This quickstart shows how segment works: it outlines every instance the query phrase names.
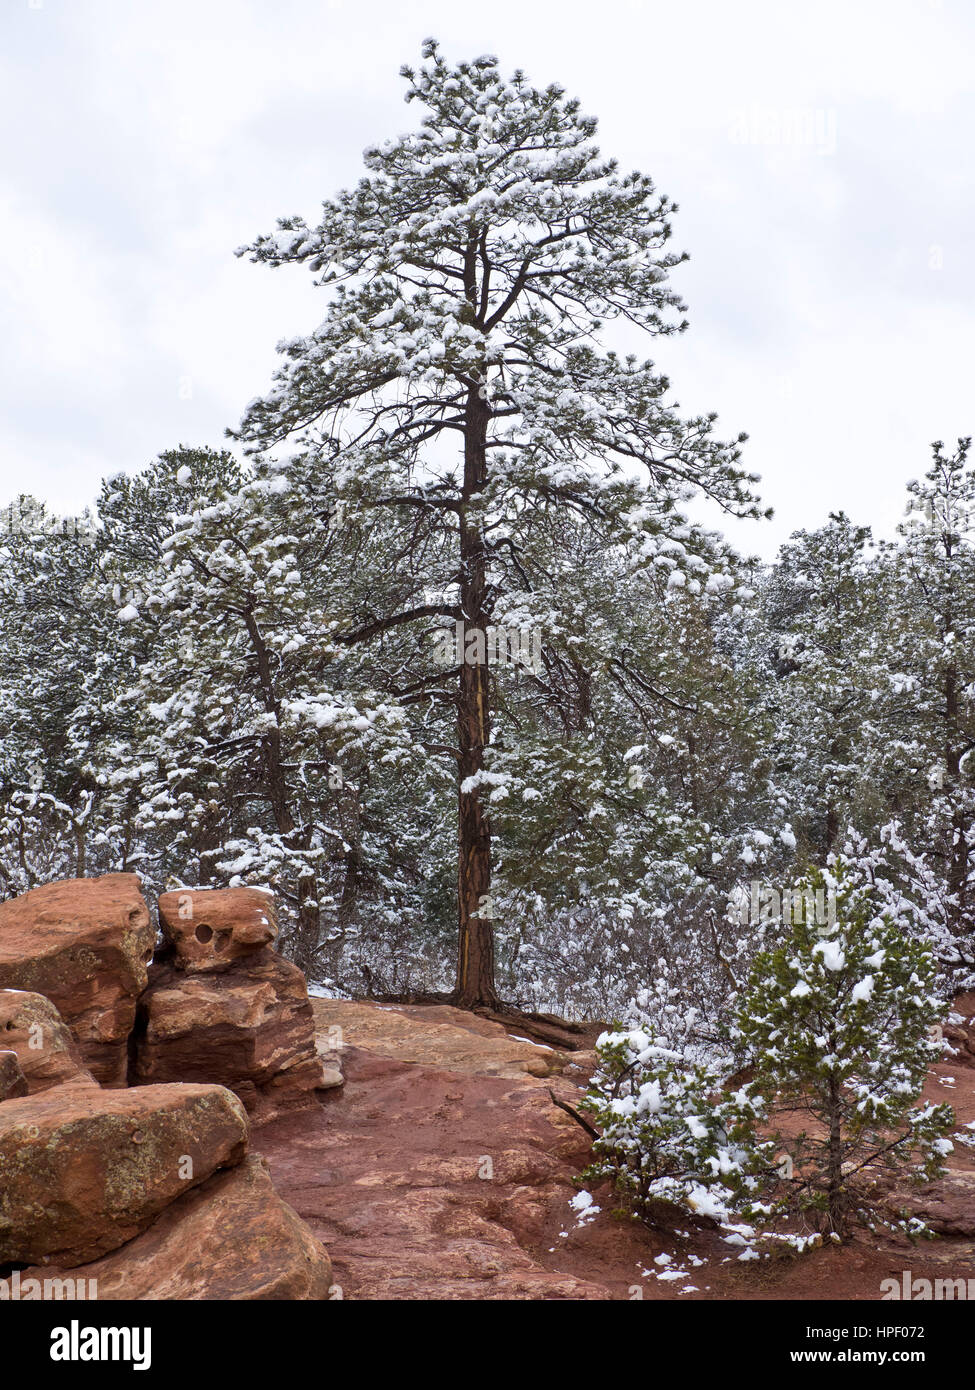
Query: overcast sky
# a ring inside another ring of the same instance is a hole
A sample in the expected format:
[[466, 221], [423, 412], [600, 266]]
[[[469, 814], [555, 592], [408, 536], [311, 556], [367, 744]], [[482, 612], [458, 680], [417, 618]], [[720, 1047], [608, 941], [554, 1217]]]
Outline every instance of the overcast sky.
[[300, 267], [272, 271], [232, 257], [234, 248], [293, 212], [314, 220], [321, 199], [358, 178], [362, 147], [415, 125], [419, 108], [404, 106], [400, 63], [417, 61], [422, 38], [438, 36], [449, 60], [491, 52], [541, 85], [556, 79], [599, 119], [602, 150], [647, 173], [680, 205], [672, 243], [692, 256], [673, 276], [691, 311], [688, 334], [650, 346], [686, 412], [718, 411], [721, 435], [749, 432], [746, 458], [777, 518], [731, 532], [738, 546], [769, 555], [794, 528], [818, 526], [837, 507], [889, 534], [904, 508], [904, 482], [926, 469], [929, 441], [975, 431], [975, 116], [975, 6], [967, 0], [734, 0], [495, 1], [475, 6], [456, 0], [0, 0], [0, 108], [5, 133], [0, 161], [0, 504], [26, 489], [68, 514], [93, 499], [101, 476], [139, 468], [176, 443], [220, 445], [248, 401], [268, 387], [278, 339], [311, 330], [322, 316], [323, 294]]

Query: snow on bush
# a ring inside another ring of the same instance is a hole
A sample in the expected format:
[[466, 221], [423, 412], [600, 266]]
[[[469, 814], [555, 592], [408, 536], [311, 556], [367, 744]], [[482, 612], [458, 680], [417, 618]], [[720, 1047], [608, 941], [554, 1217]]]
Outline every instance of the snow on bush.
[[754, 1135], [754, 1123], [761, 1101], [740, 1090], [729, 1095], [721, 1089], [730, 1061], [695, 1039], [696, 1012], [680, 1008], [665, 969], [652, 988], [638, 995], [628, 1026], [601, 1035], [597, 1042], [598, 1068], [581, 1108], [590, 1114], [601, 1135], [594, 1143], [594, 1161], [584, 1176], [591, 1180], [612, 1178], [633, 1213], [649, 1225], [667, 1224], [674, 1206], [721, 1221], [751, 1204], [759, 1189], [758, 1171], [771, 1162], [772, 1154]]
[[869, 1188], [884, 1171], [907, 1169], [918, 1183], [936, 1178], [952, 1145], [946, 1136], [955, 1121], [951, 1107], [918, 1101], [928, 1068], [941, 1052], [935, 1028], [946, 1006], [935, 991], [936, 967], [931, 946], [908, 936], [886, 908], [887, 891], [877, 883], [874, 859], [848, 844], [846, 853], [830, 856], [826, 870], [812, 870], [804, 886], [808, 893], [824, 887], [836, 895], [837, 919], [832, 925], [800, 920], [777, 949], [759, 954], [736, 1011], [736, 1041], [746, 1050], [755, 1075], [745, 1090], [756, 1111], [768, 1114], [778, 1160], [773, 1212], [799, 1216], [814, 1228], [844, 1233], [856, 1222], [877, 1219]]

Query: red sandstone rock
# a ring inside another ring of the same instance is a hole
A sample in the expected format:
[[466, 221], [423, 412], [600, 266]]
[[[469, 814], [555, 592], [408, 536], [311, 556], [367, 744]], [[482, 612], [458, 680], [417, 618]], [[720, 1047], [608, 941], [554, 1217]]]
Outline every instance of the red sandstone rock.
[[313, 1091], [326, 1083], [316, 1049], [313, 1017], [303, 973], [268, 949], [235, 963], [219, 973], [186, 973], [170, 961], [152, 966], [150, 986], [140, 1002], [146, 1026], [136, 1041], [135, 1080], [141, 1084], [180, 1080], [217, 1083], [233, 1089], [259, 1123], [285, 1111], [314, 1103]]
[[95, 1259], [137, 1236], [172, 1202], [221, 1168], [239, 1163], [247, 1150], [247, 1118], [238, 1099], [221, 1087], [186, 1085], [109, 1091], [64, 1087], [0, 1104], [0, 1262], [56, 1262], [70, 1267]]
[[[97, 1300], [325, 1300], [329, 1295], [331, 1268], [327, 1252], [296, 1213], [276, 1195], [263, 1159], [252, 1154], [238, 1168], [217, 1174], [167, 1208], [150, 1228], [125, 1246], [73, 1273], [97, 1282]], [[23, 1272], [22, 1277], [54, 1278], [60, 1273], [47, 1267]]]
[[276, 938], [277, 930], [273, 897], [252, 887], [227, 889], [180, 890], [161, 894], [159, 901], [160, 928], [174, 950], [176, 966], [189, 972], [222, 971], [236, 961], [260, 951]]
[[891, 1214], [899, 1217], [903, 1214], [920, 1218], [934, 1231], [944, 1236], [975, 1236], [975, 1174], [961, 1171], [950, 1171], [942, 1179], [919, 1188], [894, 1188], [884, 1202]]
[[572, 1063], [564, 1052], [511, 1034], [499, 1023], [449, 1005], [418, 1006], [408, 1005], [376, 1006], [368, 1002], [315, 998], [311, 1002], [317, 1028], [334, 1054], [340, 1054], [344, 1042], [354, 1036], [356, 1046], [398, 1059], [459, 1072], [469, 1071], [513, 1078], [529, 1075], [543, 1079], [558, 1074], [577, 1061], [594, 1063], [594, 1054], [572, 1052]]
[[[602, 1282], [600, 1268], [576, 1257], [570, 1270], [561, 1231], [573, 1229], [575, 1214], [569, 1205], [590, 1150], [586, 1135], [548, 1096], [549, 1084], [577, 1100], [577, 1092], [560, 1079], [542, 1083], [523, 1071], [515, 1078], [477, 1073], [473, 1048], [483, 1048], [482, 1062], [493, 1069], [499, 1062], [497, 1032], [451, 1040], [464, 1070], [455, 1072], [359, 1050], [364, 1007], [373, 1010], [376, 1029], [389, 1025], [388, 1047], [413, 1054], [419, 1046], [444, 1044], [439, 1022], [427, 1039], [419, 1008], [409, 1021], [419, 1036], [410, 1040], [401, 1016], [373, 1005], [331, 1010], [329, 1023], [346, 1031], [346, 1085], [329, 1093], [321, 1109], [283, 1117], [260, 1133], [276, 1187], [328, 1247], [336, 1282], [352, 1300], [602, 1300], [614, 1296]], [[613, 1240], [617, 1240], [619, 1223], [611, 1222]], [[370, 1030], [370, 1041], [380, 1042], [381, 1034]]]
[[24, 1096], [28, 1093], [28, 1086], [26, 1078], [21, 1068], [16, 1052], [10, 1051], [0, 1051], [0, 1102]]
[[958, 1066], [975, 1066], [975, 992], [968, 992], [956, 997], [951, 1015], [957, 1022], [947, 1022], [943, 1028], [944, 1036], [952, 1049], [951, 1060]]
[[107, 1086], [123, 1086], [126, 1080], [127, 1040], [135, 1020], [136, 1000], [147, 984], [147, 965], [152, 956], [154, 935], [136, 875], [113, 874], [94, 879], [79, 879], [43, 885], [18, 898], [0, 903], [0, 986], [40, 993], [52, 1001], [77, 1038], [84, 1061], [98, 1081]]
[[59, 1085], [98, 1086], [90, 1072], [83, 1066], [78, 1045], [54, 1005], [42, 995], [21, 990], [0, 990], [0, 1047], [10, 1049], [17, 1057], [26, 1081], [26, 1093], [35, 1094]]

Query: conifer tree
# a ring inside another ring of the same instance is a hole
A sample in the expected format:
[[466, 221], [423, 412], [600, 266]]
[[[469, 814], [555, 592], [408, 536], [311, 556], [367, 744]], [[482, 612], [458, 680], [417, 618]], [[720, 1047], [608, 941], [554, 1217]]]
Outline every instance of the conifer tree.
[[940, 442], [934, 443], [932, 465], [923, 479], [909, 484], [909, 512], [899, 548], [887, 552], [886, 620], [880, 633], [888, 666], [880, 739], [865, 738], [867, 776], [885, 789], [914, 849], [923, 854], [941, 882], [941, 910], [955, 943], [954, 964], [962, 984], [975, 966], [975, 648], [975, 470], [969, 464], [970, 439], [965, 438], [949, 456]]
[[111, 660], [112, 622], [98, 600], [94, 519], [87, 513], [75, 518], [59, 518], [33, 498], [22, 494], [0, 514], [0, 896], [11, 896], [53, 878], [87, 873], [96, 789], [85, 760], [91, 732], [76, 732], [75, 717], [92, 672]]
[[403, 68], [408, 98], [426, 108], [419, 130], [365, 151], [367, 173], [357, 186], [326, 201], [317, 225], [292, 216], [239, 252], [267, 265], [306, 264], [330, 292], [325, 319], [313, 333], [281, 344], [285, 358], [270, 395], [249, 407], [239, 433], [252, 450], [269, 450], [289, 436], [330, 461], [342, 504], [359, 512], [387, 508], [409, 516], [414, 535], [441, 559], [428, 584], [440, 597], [375, 605], [367, 620], [338, 635], [340, 641], [365, 644], [392, 630], [463, 626], [455, 663], [419, 677], [427, 701], [451, 700], [458, 831], [458, 968], [454, 999], [463, 1006], [498, 1004], [491, 916], [492, 831], [484, 794], [495, 718], [486, 637], [507, 607], [545, 642], [547, 607], [536, 603], [523, 561], [524, 529], [572, 516], [614, 533], [650, 565], [662, 559], [674, 586], [700, 578], [686, 567], [680, 503], [703, 494], [737, 516], [758, 514], [736, 448], [712, 438], [713, 417], [682, 418], [667, 400], [668, 382], [651, 362], [616, 353], [606, 336], [613, 321], [651, 337], [680, 330], [682, 306], [666, 279], [683, 258], [667, 249], [674, 206], [640, 173], [621, 174], [593, 143], [597, 124], [557, 86], [534, 89], [520, 71], [506, 80], [490, 56], [450, 66], [431, 39], [419, 69]]
[[918, 1103], [929, 1065], [941, 1053], [934, 1029], [946, 1006], [935, 990], [936, 966], [931, 948], [907, 935], [891, 918], [869, 854], [852, 843], [829, 859], [826, 869], [813, 869], [800, 888], [810, 896], [823, 887], [835, 900], [835, 923], [818, 923], [814, 913], [799, 913], [782, 945], [759, 955], [736, 1010], [736, 1035], [756, 1073], [746, 1090], [758, 1113], [767, 1114], [782, 1163], [777, 1173], [786, 1194], [780, 1206], [842, 1236], [858, 1221], [871, 1221], [868, 1170], [909, 1170], [917, 1182], [937, 1177], [953, 1144], [945, 1137], [955, 1120], [950, 1106]]
[[787, 799], [800, 858], [821, 865], [836, 848], [843, 828], [854, 814], [859, 824], [863, 813], [880, 825], [890, 812], [863, 775], [862, 762], [878, 712], [876, 693], [886, 680], [884, 652], [878, 650], [883, 611], [888, 596], [874, 560], [870, 531], [839, 512], [818, 530], [793, 534], [759, 585], [760, 604], [748, 631], [749, 659], [762, 666], [762, 700], [772, 717], [775, 782]]
[[[271, 468], [242, 469], [230, 455], [182, 448], [165, 454], [137, 480], [121, 480], [102, 504], [106, 518], [102, 562], [105, 586], [145, 650], [113, 702], [111, 724], [128, 738], [114, 738], [102, 750], [101, 775], [124, 799], [132, 782], [140, 788], [136, 824], [157, 877], [173, 874], [190, 883], [253, 882], [274, 888], [285, 910], [285, 944], [304, 969], [317, 968], [344, 935], [361, 882], [363, 773], [372, 763], [405, 774], [399, 711], [360, 686], [354, 699], [335, 685], [356, 677], [341, 665], [327, 635], [346, 576], [336, 558], [338, 534], [315, 524], [311, 488], [297, 488], [297, 465], [285, 477]], [[165, 500], [147, 534], [146, 493]], [[138, 567], [130, 553], [144, 546]]]

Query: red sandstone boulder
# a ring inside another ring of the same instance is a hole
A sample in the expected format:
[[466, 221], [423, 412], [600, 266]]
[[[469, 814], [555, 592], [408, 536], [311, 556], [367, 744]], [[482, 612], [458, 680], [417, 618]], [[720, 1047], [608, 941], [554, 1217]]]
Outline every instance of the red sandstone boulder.
[[[276, 1195], [263, 1159], [253, 1154], [231, 1171], [218, 1173], [168, 1207], [150, 1228], [125, 1246], [74, 1272], [96, 1283], [98, 1300], [327, 1300], [332, 1270], [326, 1251], [297, 1214]], [[22, 1277], [57, 1278], [60, 1272], [47, 1267], [23, 1272]]]
[[248, 1124], [240, 1101], [223, 1087], [179, 1085], [107, 1091], [66, 1086], [0, 1104], [0, 1265], [10, 1262], [57, 1263], [70, 1267], [90, 1261], [127, 1242], [144, 1230], [168, 1205], [221, 1168], [238, 1164], [247, 1150]]
[[253, 888], [180, 890], [161, 894], [159, 901], [160, 928], [173, 950], [177, 967], [188, 972], [206, 972], [223, 970], [239, 959], [258, 953], [276, 938], [277, 930], [273, 896]]
[[152, 965], [150, 984], [139, 1006], [145, 1025], [135, 1041], [135, 1080], [141, 1084], [180, 1080], [215, 1083], [229, 1087], [240, 1097], [257, 1123], [314, 1101], [313, 1091], [326, 1085], [321, 1059], [317, 1055], [313, 1015], [303, 972], [268, 949], [215, 973], [186, 973], [170, 962]]
[[126, 1080], [127, 1040], [134, 1023], [137, 998], [147, 984], [147, 965], [153, 954], [154, 934], [136, 875], [112, 874], [93, 879], [76, 879], [41, 886], [16, 899], [0, 903], [0, 986], [37, 992], [52, 1001], [78, 1041], [84, 1061], [98, 1081], [107, 1086], [123, 1086]]
[[82, 1063], [78, 1045], [54, 1005], [42, 995], [20, 990], [0, 990], [0, 1047], [11, 1050], [16, 1056], [26, 1081], [26, 1093], [34, 1094], [62, 1085], [96, 1087], [97, 1083]]
[[19, 1062], [16, 1052], [10, 1051], [0, 1051], [0, 1102], [20, 1097], [28, 1094], [28, 1084]]

